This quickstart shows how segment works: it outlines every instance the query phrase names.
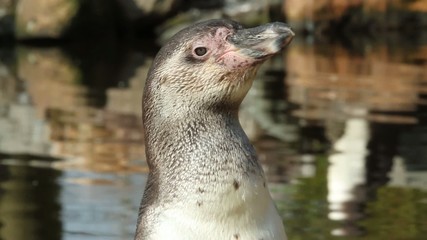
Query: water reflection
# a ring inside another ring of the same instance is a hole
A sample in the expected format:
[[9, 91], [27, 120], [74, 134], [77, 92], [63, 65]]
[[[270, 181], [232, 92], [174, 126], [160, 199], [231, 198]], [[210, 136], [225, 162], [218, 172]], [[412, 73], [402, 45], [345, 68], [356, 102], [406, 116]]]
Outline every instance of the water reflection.
[[63, 204], [63, 209], [61, 217], [63, 224], [64, 239], [70, 240], [89, 239], [132, 239], [135, 229], [135, 224], [137, 216], [136, 211], [139, 207], [140, 199], [142, 195], [143, 185], [146, 179], [143, 174], [124, 174], [104, 173], [100, 174], [88, 172], [74, 171], [67, 171], [61, 181], [62, 186], [62, 190], [60, 199]]
[[[425, 142], [421, 136], [425, 136], [425, 87], [427, 80], [425, 61], [427, 57], [419, 52], [425, 52], [425, 46], [415, 51], [393, 52], [390, 46], [383, 45], [370, 49], [366, 49], [362, 54], [353, 52], [336, 45], [329, 46], [301, 44], [291, 49], [287, 56], [289, 100], [299, 106], [292, 114], [302, 120], [305, 125], [322, 126], [332, 145], [325, 174], [318, 169], [321, 162], [318, 158], [316, 175], [309, 180], [303, 179], [299, 186], [305, 190], [311, 189], [303, 185], [318, 183], [324, 176], [327, 183], [327, 192], [309, 198], [319, 200], [319, 214], [325, 219], [327, 215], [331, 221], [328, 226], [324, 226], [302, 233], [298, 227], [292, 225], [291, 236], [312, 239], [317, 239], [321, 227], [329, 230], [329, 234], [337, 236], [362, 236], [367, 239], [390, 239], [396, 236], [400, 239], [421, 239], [425, 232], [424, 225], [414, 219], [420, 216], [414, 214], [409, 217], [413, 220], [407, 223], [416, 231], [396, 235], [397, 224], [394, 230], [385, 223], [385, 214], [392, 210], [391, 204], [379, 211], [378, 206], [387, 205], [389, 201], [398, 201], [408, 207], [425, 212], [426, 208], [422, 201], [426, 195], [409, 187], [425, 188], [427, 182]], [[299, 199], [284, 209], [291, 212], [299, 208], [292, 207]], [[416, 163], [413, 168], [406, 167], [411, 161]], [[400, 202], [399, 197], [397, 191], [405, 195]], [[397, 218], [406, 218], [403, 213], [398, 213]], [[296, 217], [292, 214], [288, 220], [291, 221]], [[391, 188], [387, 186], [398, 186], [401, 188]], [[381, 231], [385, 227], [389, 231]]]
[[[109, 101], [105, 108], [96, 107], [98, 101], [93, 101], [93, 96], [99, 89], [94, 90], [83, 83], [86, 76], [80, 65], [61, 49], [20, 46], [14, 51], [1, 51], [0, 72], [0, 232], [0, 239], [130, 239], [134, 231], [135, 213], [143, 190], [144, 176], [139, 173], [147, 170], [142, 160], [143, 152], [141, 126], [139, 114], [142, 84], [140, 74], [145, 75], [147, 66], [139, 66], [126, 88], [119, 86], [104, 91]], [[82, 169], [80, 171], [115, 172], [109, 176], [76, 172], [71, 169]], [[115, 175], [118, 173], [126, 174], [125, 178]], [[115, 193], [126, 198], [114, 197]]]
[[345, 119], [349, 117], [361, 117], [372, 121], [384, 123], [416, 123], [418, 119], [410, 114], [420, 105], [426, 105], [425, 99], [421, 98], [421, 94], [425, 94], [427, 90], [426, 86], [427, 82], [425, 67], [410, 64], [411, 60], [418, 59], [420, 62], [420, 56], [401, 52], [396, 54], [388, 47], [383, 45], [375, 46], [371, 49], [367, 49], [361, 54], [356, 54], [338, 45], [331, 46], [296, 44], [289, 51], [287, 61], [290, 72], [288, 82], [290, 87], [289, 100], [301, 106], [299, 110], [294, 112], [295, 116], [310, 119]]
[[329, 163], [327, 176], [328, 188], [328, 194], [327, 198], [329, 205], [329, 212], [328, 217], [332, 220], [346, 222], [347, 226], [341, 228], [333, 229], [331, 234], [337, 236], [354, 235], [360, 232], [354, 224], [355, 221], [361, 218], [360, 208], [362, 203], [366, 201], [366, 194], [363, 187], [366, 183], [366, 157], [368, 153], [366, 147], [370, 136], [368, 122], [364, 119], [353, 119], [346, 120], [344, 127], [344, 131], [341, 137], [334, 142], [333, 149], [334, 153], [328, 156]]
[[[403, 239], [419, 239], [427, 234], [425, 226], [427, 211], [425, 202], [427, 181], [426, 122], [427, 46], [397, 51], [388, 45], [367, 45], [360, 51], [352, 51], [338, 45], [296, 43], [285, 53], [285, 62], [280, 56], [265, 64], [242, 106], [240, 114], [242, 124], [257, 149], [274, 197], [283, 216], [290, 239], [328, 239], [335, 235], [343, 238], [388, 239], [399, 235]], [[131, 47], [121, 47], [108, 54], [107, 45], [90, 48], [78, 46], [52, 47], [18, 46], [14, 51], [0, 49], [0, 239], [27, 239], [26, 232], [43, 239], [128, 239], [132, 237], [138, 207], [145, 179], [144, 151], [140, 117], [141, 94], [151, 57]], [[397, 234], [399, 222], [404, 222], [412, 231]], [[393, 214], [393, 224], [389, 224], [388, 217]], [[19, 230], [25, 224], [29, 231]]]
[[143, 66], [136, 71], [135, 77], [129, 80], [130, 84], [127, 89], [113, 88], [106, 92], [109, 101], [104, 109], [91, 106], [91, 89], [82, 84], [84, 78], [82, 70], [64, 52], [57, 48], [41, 48], [19, 47], [17, 51], [17, 75], [9, 74], [9, 70], [4, 67], [6, 75], [1, 79], [6, 98], [2, 101], [2, 122], [1, 126], [3, 138], [0, 139], [0, 145], [3, 152], [32, 154], [65, 158], [70, 161], [57, 163], [55, 167], [78, 167], [100, 171], [142, 171], [143, 167], [131, 165], [130, 161], [140, 158], [143, 154], [141, 125], [138, 113], [140, 108], [140, 100], [135, 100], [141, 98], [142, 80], [141, 74], [145, 76], [147, 67]]
[[[59, 198], [61, 188], [57, 181], [61, 174], [61, 172], [54, 170], [41, 168], [35, 171], [33, 169], [21, 166], [10, 166], [0, 165], [0, 235], [1, 239], [14, 239], [18, 240], [31, 239], [61, 239], [62, 233], [62, 223], [59, 217], [62, 207]], [[0, 159], [1, 162], [8, 159]]]

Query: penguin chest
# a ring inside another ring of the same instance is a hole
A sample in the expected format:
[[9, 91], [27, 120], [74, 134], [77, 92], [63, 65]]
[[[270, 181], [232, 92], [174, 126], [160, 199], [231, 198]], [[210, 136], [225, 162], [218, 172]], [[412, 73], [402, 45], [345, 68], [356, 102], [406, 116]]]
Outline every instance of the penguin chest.
[[198, 192], [187, 196], [188, 201], [183, 202], [170, 206], [159, 214], [157, 229], [152, 239], [186, 239], [190, 240], [195, 239], [222, 239], [257, 240], [261, 239], [268, 240], [281, 240], [286, 239], [282, 221], [277, 211], [262, 177], [249, 180], [236, 179], [216, 185], [199, 186]]

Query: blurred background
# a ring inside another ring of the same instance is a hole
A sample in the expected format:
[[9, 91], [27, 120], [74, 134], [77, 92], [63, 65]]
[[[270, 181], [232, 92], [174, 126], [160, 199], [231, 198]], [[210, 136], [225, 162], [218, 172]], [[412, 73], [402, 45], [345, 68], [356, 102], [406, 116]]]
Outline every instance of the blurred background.
[[269, 186], [284, 220], [289, 239], [376, 239], [410, 240], [425, 239], [427, 230], [427, 0], [131, 0], [0, 0], [0, 240], [96, 240], [133, 239], [138, 209], [147, 174], [141, 125], [141, 96], [148, 67], [162, 43], [181, 28], [197, 21], [214, 18], [231, 18], [249, 26], [275, 21], [286, 21], [298, 35], [285, 52], [263, 65], [251, 90], [241, 107], [240, 117], [243, 127], [256, 147], [269, 182]]

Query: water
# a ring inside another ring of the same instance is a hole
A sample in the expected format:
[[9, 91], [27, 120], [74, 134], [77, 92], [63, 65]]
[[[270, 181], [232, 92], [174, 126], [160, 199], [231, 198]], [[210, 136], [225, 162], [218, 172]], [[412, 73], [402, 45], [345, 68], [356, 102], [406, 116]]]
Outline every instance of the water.
[[[312, 43], [297, 39], [284, 54], [266, 63], [241, 108], [241, 122], [257, 150], [268, 179], [272, 194], [282, 215], [290, 239], [424, 239], [427, 233], [427, 98], [427, 44], [402, 44], [398, 41], [380, 42], [358, 42], [354, 45], [334, 43]], [[121, 44], [108, 42], [101, 44], [30, 45], [0, 47], [0, 240], [38, 239], [108, 239], [115, 240], [132, 238], [147, 171], [144, 159], [143, 135], [141, 129], [140, 113], [143, 82], [150, 62], [156, 49], [143, 43]]]

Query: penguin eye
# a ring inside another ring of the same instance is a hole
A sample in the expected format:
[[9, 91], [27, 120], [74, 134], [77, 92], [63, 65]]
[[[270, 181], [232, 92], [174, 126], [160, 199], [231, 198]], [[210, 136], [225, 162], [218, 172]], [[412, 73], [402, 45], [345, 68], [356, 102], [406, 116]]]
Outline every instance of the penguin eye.
[[198, 56], [204, 56], [207, 52], [207, 48], [205, 47], [198, 47], [194, 49], [194, 53]]

